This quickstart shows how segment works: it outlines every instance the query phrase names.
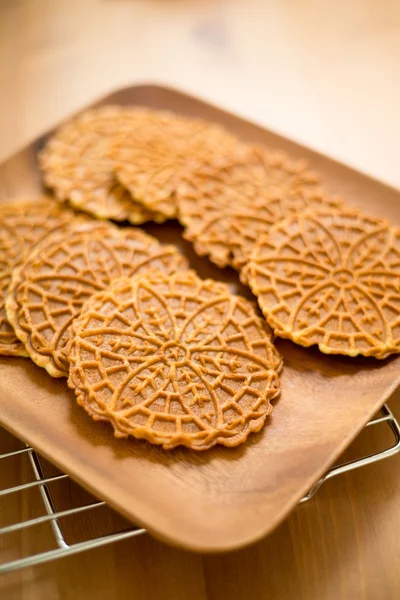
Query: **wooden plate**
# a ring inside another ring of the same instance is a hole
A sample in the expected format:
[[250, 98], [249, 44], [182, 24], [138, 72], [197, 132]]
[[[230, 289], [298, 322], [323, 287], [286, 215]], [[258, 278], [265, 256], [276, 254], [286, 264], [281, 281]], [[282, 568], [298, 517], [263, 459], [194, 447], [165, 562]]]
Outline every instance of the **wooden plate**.
[[[251, 435], [247, 443], [236, 449], [215, 448], [202, 454], [181, 450], [166, 452], [143, 441], [116, 440], [107, 424], [94, 423], [76, 403], [64, 380], [53, 379], [27, 359], [0, 358], [0, 423], [30, 444], [100, 498], [137, 523], [144, 525], [154, 535], [176, 545], [199, 551], [219, 551], [233, 549], [250, 543], [270, 532], [282, 520], [357, 434], [398, 385], [400, 376], [400, 357], [384, 360], [334, 358], [281, 341], [277, 344], [285, 360], [282, 378], [282, 394], [266, 427], [258, 434]], [[98, 103], [142, 104], [176, 111], [220, 122], [245, 139], [264, 143], [283, 149], [295, 156], [308, 158], [314, 168], [323, 174], [327, 187], [345, 196], [348, 202], [400, 224], [400, 193], [370, 178], [266, 130], [177, 91], [159, 86], [145, 85], [119, 90]], [[39, 191], [41, 183], [35, 155], [43, 143], [43, 136], [0, 167], [0, 193], [2, 199]], [[229, 282], [235, 290], [250, 296], [249, 292], [240, 286], [236, 274], [229, 270], [222, 271], [194, 255], [189, 245], [182, 241], [180, 226], [171, 224], [148, 227], [150, 231], [164, 241], [174, 242], [182, 247], [201, 276], [209, 276]]]

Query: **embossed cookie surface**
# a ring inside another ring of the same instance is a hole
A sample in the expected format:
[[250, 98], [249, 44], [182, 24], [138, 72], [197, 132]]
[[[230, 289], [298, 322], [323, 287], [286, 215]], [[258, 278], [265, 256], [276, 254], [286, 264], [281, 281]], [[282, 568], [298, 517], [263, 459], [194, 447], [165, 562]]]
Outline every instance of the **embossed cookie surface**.
[[305, 347], [316, 343], [322, 352], [355, 356], [359, 354], [381, 358], [400, 351], [400, 231], [383, 221], [373, 218], [354, 210], [338, 211], [318, 211], [284, 221], [275, 227], [260, 240], [251, 259], [248, 271], [250, 285], [268, 321], [278, 335], [289, 338]]
[[115, 161], [115, 172], [119, 180], [130, 192], [133, 198], [149, 210], [162, 214], [165, 219], [175, 217], [177, 213], [177, 206], [175, 194], [182, 169], [193, 160], [208, 156], [212, 153], [222, 154], [238, 144], [237, 139], [218, 125], [175, 115], [161, 123], [151, 123], [121, 138], [112, 149], [112, 156]]
[[58, 200], [69, 200], [74, 207], [87, 212], [99, 218], [119, 220], [128, 220], [135, 225], [150, 220], [157, 220], [158, 217], [133, 200], [131, 196], [117, 181], [112, 171], [112, 163], [108, 155], [111, 141], [115, 135], [129, 129], [133, 129], [156, 117], [157, 113], [146, 109], [111, 106], [106, 106], [86, 111], [81, 115], [63, 125], [48, 141], [44, 149], [38, 157], [46, 185], [53, 188]]
[[15, 333], [7, 318], [5, 304], [13, 269], [25, 259], [32, 246], [51, 231], [72, 219], [73, 215], [71, 211], [64, 210], [49, 198], [45, 197], [30, 201], [17, 201], [11, 204], [0, 205], [0, 355], [27, 356], [27, 352]]
[[195, 250], [199, 255], [206, 255], [221, 268], [230, 265], [240, 271], [251, 253], [255, 243], [263, 233], [267, 232], [278, 220], [303, 211], [308, 207], [326, 203], [337, 206], [338, 202], [323, 196], [319, 188], [316, 176], [308, 170], [304, 162], [293, 162], [282, 154], [272, 153], [257, 147], [239, 149], [223, 158], [212, 157], [196, 163], [184, 173], [181, 179], [177, 194], [179, 210], [179, 219], [185, 227], [184, 237], [193, 242]]
[[65, 235], [57, 233], [35, 250], [13, 277], [7, 307], [8, 316], [18, 336], [24, 343], [31, 358], [55, 377], [67, 375], [69, 365], [65, 358], [64, 349], [68, 340], [71, 322], [79, 313], [83, 304], [94, 292], [105, 289], [115, 277], [130, 276], [149, 268], [163, 269], [167, 272], [186, 267], [186, 261], [179, 255], [174, 247], [160, 245], [157, 240], [137, 229], [129, 228], [121, 230], [109, 223], [93, 222], [79, 227]]
[[85, 310], [74, 323], [70, 354], [71, 365], [69, 384], [75, 391], [78, 401], [95, 420], [110, 421], [117, 437], [133, 436], [146, 439], [167, 449], [182, 445], [199, 450], [206, 449], [218, 443], [229, 447], [244, 442], [250, 432], [260, 430], [272, 409], [270, 401], [279, 391], [278, 371], [282, 362], [270, 339], [270, 330], [264, 321], [257, 317], [251, 304], [242, 298], [231, 295], [226, 285], [210, 280], [202, 281], [193, 272], [187, 271], [168, 276], [160, 274], [116, 282], [109, 290], [95, 295], [85, 306]]

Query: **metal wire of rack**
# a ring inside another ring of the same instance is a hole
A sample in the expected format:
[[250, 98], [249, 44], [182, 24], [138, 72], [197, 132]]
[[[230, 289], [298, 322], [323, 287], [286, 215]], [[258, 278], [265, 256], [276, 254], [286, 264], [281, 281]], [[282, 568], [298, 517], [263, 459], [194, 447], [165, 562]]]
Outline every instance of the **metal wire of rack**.
[[[57, 511], [49, 487], [51, 483], [69, 478], [68, 474], [62, 474], [46, 477], [42, 465], [42, 460], [33, 448], [26, 446], [24, 448], [5, 453], [0, 455], [0, 468], [3, 461], [21, 454], [27, 454], [34, 476], [33, 481], [12, 487], [0, 490], [0, 497], [21, 492], [38, 487], [46, 515], [26, 520], [2, 527], [0, 522], [0, 537], [46, 523], [50, 523], [56, 546], [56, 548], [0, 564], [0, 574], [46, 562], [144, 534], [146, 529], [133, 527], [125, 530], [75, 543], [68, 543], [61, 523], [62, 519], [93, 511], [98, 508], [105, 506], [105, 502], [98, 501], [65, 510]], [[392, 456], [400, 451], [400, 425], [387, 405], [384, 405], [379, 413], [365, 427], [387, 424], [393, 434], [394, 442], [390, 447], [372, 454], [334, 466], [328, 470], [325, 474], [299, 502], [303, 503], [310, 500], [327, 480], [331, 478]]]

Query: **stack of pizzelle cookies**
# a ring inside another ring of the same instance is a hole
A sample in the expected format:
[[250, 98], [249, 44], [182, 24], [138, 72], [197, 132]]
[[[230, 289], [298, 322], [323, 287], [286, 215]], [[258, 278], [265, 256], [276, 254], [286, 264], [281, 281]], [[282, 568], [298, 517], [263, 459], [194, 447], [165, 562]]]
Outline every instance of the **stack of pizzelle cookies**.
[[[0, 354], [27, 356], [55, 377], [66, 377], [79, 402], [93, 419], [110, 422], [117, 437], [135, 436], [168, 449], [181, 445], [201, 451], [217, 444], [234, 447], [245, 440], [251, 431], [260, 431], [272, 409], [271, 400], [279, 394], [279, 372], [283, 362], [273, 343], [274, 334], [305, 346], [316, 345], [325, 353], [383, 358], [400, 351], [400, 233], [394, 226], [346, 206], [342, 200], [328, 194], [306, 163], [258, 145], [247, 144], [217, 124], [144, 107], [105, 106], [87, 111], [61, 127], [47, 142], [38, 159], [45, 183], [55, 194], [29, 203], [16, 203], [1, 207], [0, 258], [4, 266], [0, 292]], [[254, 293], [265, 318], [259, 315], [252, 303], [231, 293], [224, 283], [199, 278], [174, 246], [165, 246], [136, 226], [147, 221], [161, 222], [178, 218], [198, 255], [207, 257], [220, 267], [233, 267]], [[126, 223], [121, 228], [109, 220]]]

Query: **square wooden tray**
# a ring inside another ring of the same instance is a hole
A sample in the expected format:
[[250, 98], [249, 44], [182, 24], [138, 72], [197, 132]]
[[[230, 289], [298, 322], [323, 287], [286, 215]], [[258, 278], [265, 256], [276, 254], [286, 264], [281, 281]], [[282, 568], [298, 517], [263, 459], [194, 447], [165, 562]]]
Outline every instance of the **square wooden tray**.
[[[280, 340], [278, 346], [283, 355], [282, 392], [272, 416], [262, 431], [251, 436], [245, 444], [235, 449], [217, 448], [200, 454], [182, 449], [166, 452], [143, 441], [115, 439], [108, 424], [94, 423], [76, 403], [64, 380], [54, 379], [27, 359], [0, 358], [0, 423], [121, 513], [167, 542], [198, 551], [224, 551], [246, 545], [265, 535], [275, 528], [347, 446], [398, 385], [400, 377], [400, 357], [379, 361], [371, 359], [349, 359], [325, 356], [313, 349], [305, 349]], [[349, 203], [400, 224], [400, 192], [286, 139], [176, 90], [153, 85], [142, 85], [119, 90], [96, 103], [138, 104], [171, 110], [220, 122], [246, 140], [261, 142], [307, 159], [323, 176], [327, 188], [344, 196]], [[41, 185], [36, 156], [44, 140], [44, 135], [0, 166], [0, 199], [4, 200], [41, 191]], [[190, 246], [182, 240], [180, 227], [174, 223], [150, 226], [145, 228], [163, 241], [176, 243], [185, 253], [200, 275], [228, 281], [235, 291], [251, 297], [250, 291], [239, 284], [237, 275], [232, 270], [220, 270], [208, 261], [195, 256]]]

